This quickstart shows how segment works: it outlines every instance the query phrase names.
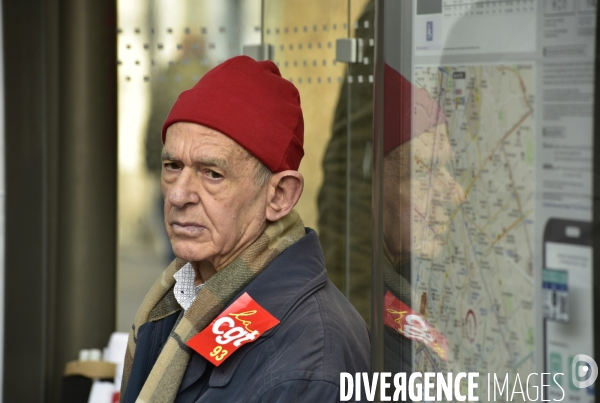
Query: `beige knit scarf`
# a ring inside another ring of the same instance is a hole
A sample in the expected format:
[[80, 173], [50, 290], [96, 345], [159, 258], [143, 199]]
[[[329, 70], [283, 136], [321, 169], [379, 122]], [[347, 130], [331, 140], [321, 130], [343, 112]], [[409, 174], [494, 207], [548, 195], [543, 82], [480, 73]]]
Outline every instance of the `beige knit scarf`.
[[[294, 211], [277, 221], [269, 224], [262, 235], [230, 264], [212, 276], [198, 294], [192, 305], [185, 313], [169, 336], [135, 403], [164, 403], [173, 402], [175, 398], [191, 355], [191, 350], [185, 343], [209, 324], [222, 311], [229, 301], [249, 283], [276, 257], [305, 234], [304, 226], [298, 213]], [[174, 281], [173, 274], [187, 262], [177, 258], [169, 266], [151, 288], [138, 311], [128, 341], [121, 393], [122, 397], [126, 389], [136, 348], [137, 332], [144, 323], [161, 319], [181, 309], [175, 299], [173, 292]]]

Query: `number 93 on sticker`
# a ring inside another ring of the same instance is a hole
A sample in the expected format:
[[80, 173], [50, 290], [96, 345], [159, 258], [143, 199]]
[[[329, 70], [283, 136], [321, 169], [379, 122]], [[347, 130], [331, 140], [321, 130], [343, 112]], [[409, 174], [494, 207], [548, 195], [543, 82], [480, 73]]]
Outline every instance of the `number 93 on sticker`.
[[277, 325], [280, 322], [246, 293], [245, 293], [226, 309], [207, 327], [188, 341], [186, 344], [216, 366], [218, 366], [243, 345], [255, 341], [266, 331]]
[[228, 350], [223, 349], [221, 346], [216, 346], [211, 353], [208, 354], [216, 360], [216, 361], [220, 361], [228, 354]]

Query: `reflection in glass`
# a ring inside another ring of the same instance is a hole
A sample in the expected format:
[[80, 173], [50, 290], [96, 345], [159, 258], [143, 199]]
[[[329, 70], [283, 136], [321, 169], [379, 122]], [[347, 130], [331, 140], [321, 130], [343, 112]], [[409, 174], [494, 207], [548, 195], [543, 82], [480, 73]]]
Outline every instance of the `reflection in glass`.
[[[328, 142], [322, 161], [324, 178], [318, 197], [319, 225], [319, 236], [324, 252], [329, 277], [354, 305], [367, 323], [370, 323], [371, 251], [371, 196], [373, 108], [374, 2], [363, 3], [354, 0], [351, 4], [352, 14], [358, 15], [357, 20], [352, 22], [353, 37], [363, 40], [363, 58], [359, 63], [348, 64], [344, 80], [339, 93], [331, 130], [331, 138]], [[347, 35], [345, 31], [340, 37]]]
[[[536, 113], [534, 101], [541, 95], [537, 75], [545, 72], [538, 63], [532, 31], [536, 14], [534, 1], [511, 6], [507, 3], [456, 7], [450, 2], [415, 2], [404, 12], [403, 27], [385, 39], [393, 42], [393, 35], [411, 39], [406, 46], [398, 46], [396, 55], [386, 54], [384, 151], [383, 196], [383, 250], [388, 266], [384, 268], [385, 293], [385, 370], [414, 372], [479, 372], [481, 378], [492, 372], [502, 379], [508, 374], [511, 388], [517, 374], [523, 379], [543, 366], [535, 352], [544, 341], [536, 337], [538, 320], [535, 316], [536, 290], [535, 264], [540, 255], [540, 244], [536, 245], [534, 211], [545, 208], [536, 197], [534, 175], [537, 120], [548, 118], [548, 114]], [[523, 37], [520, 41], [498, 40], [509, 24], [511, 37]], [[487, 396], [487, 386], [482, 382], [478, 392], [481, 401]], [[489, 22], [484, 29], [474, 23]]]
[[[384, 80], [387, 101], [384, 122], [383, 203], [383, 250], [386, 264], [383, 269], [385, 288], [384, 315], [386, 328], [384, 365], [387, 370], [398, 372], [410, 372], [412, 365], [411, 339], [426, 344], [443, 359], [447, 359], [448, 347], [444, 336], [433, 329], [429, 332], [420, 331], [427, 326], [427, 299], [416, 300], [411, 286], [415, 258], [431, 261], [437, 257], [443, 248], [448, 235], [448, 219], [464, 200], [464, 191], [449, 171], [449, 164], [453, 155], [447, 134], [447, 118], [428, 92], [412, 85], [400, 73], [386, 65]], [[421, 325], [415, 327], [415, 320]]]
[[[439, 243], [414, 254], [412, 264], [414, 299], [430, 326], [443, 330], [449, 348], [447, 359], [436, 362], [423, 354], [415, 355], [415, 368], [439, 367], [449, 371], [464, 371], [475, 364], [481, 373], [492, 372], [503, 376], [516, 368], [512, 365], [505, 367], [507, 354], [519, 365], [518, 372], [526, 376], [533, 371], [533, 312], [531, 302], [533, 298], [532, 272], [533, 262], [533, 160], [532, 149], [534, 129], [532, 98], [535, 85], [532, 66], [528, 64], [512, 65], [500, 63], [495, 65], [414, 66], [414, 84], [432, 96], [443, 109], [447, 120], [448, 139], [453, 151], [446, 159], [448, 170], [464, 191], [463, 202], [457, 207], [438, 210], [438, 205], [416, 197], [413, 201], [414, 214], [434, 222], [446, 230]], [[418, 227], [412, 231], [414, 236], [427, 238], [428, 231]], [[472, 364], [472, 357], [487, 357]], [[483, 345], [487, 351], [481, 355]]]
[[[344, 74], [344, 64], [336, 62], [335, 40], [347, 36], [348, 16], [348, 0], [337, 0], [321, 1], [317, 0], [301, 1], [264, 0], [264, 17], [263, 38], [265, 43], [273, 47], [273, 60], [277, 65], [283, 77], [293, 83], [299, 90], [304, 117], [304, 139], [305, 155], [299, 169], [305, 179], [305, 186], [301, 199], [295, 208], [302, 218], [306, 226], [317, 229], [321, 238], [320, 215], [317, 210], [317, 195], [323, 179], [323, 171], [321, 167], [322, 157], [331, 134], [330, 130]], [[327, 255], [327, 247], [323, 248]]]

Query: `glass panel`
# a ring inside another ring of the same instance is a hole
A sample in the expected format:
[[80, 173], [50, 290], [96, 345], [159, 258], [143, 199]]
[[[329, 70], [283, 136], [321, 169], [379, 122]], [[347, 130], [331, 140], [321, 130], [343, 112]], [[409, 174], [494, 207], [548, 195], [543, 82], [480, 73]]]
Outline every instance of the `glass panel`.
[[273, 45], [275, 61], [283, 76], [295, 84], [300, 92], [305, 124], [305, 156], [299, 168], [305, 179], [304, 192], [296, 208], [302, 217], [306, 226], [317, 229], [324, 251], [326, 264], [330, 277], [343, 292], [346, 260], [345, 232], [346, 134], [346, 119], [347, 97], [341, 89], [345, 82], [345, 64], [336, 62], [335, 39], [348, 37], [348, 0], [302, 2], [266, 0], [264, 4], [264, 42]]
[[371, 225], [371, 182], [373, 159], [373, 71], [374, 49], [374, 2], [362, 0], [350, 0], [351, 37], [358, 39], [362, 52], [357, 63], [348, 64], [347, 76], [348, 100], [347, 154], [346, 211], [347, 220], [346, 237], [346, 273], [345, 284], [347, 296], [364, 318], [370, 324], [371, 265], [372, 236]]
[[335, 42], [337, 38], [345, 37], [347, 28], [347, 0], [319, 1], [286, 1], [264, 0], [264, 42], [273, 46], [273, 61], [278, 65], [283, 77], [295, 84], [300, 93], [305, 125], [304, 139], [305, 155], [299, 169], [305, 179], [304, 192], [296, 208], [307, 226], [318, 230], [317, 195], [323, 179], [323, 172], [321, 167], [324, 150], [330, 136], [335, 107], [343, 78], [344, 64], [335, 62]]
[[362, 49], [358, 62], [347, 64], [344, 83], [341, 89], [334, 122], [332, 136], [325, 155], [324, 164], [325, 177], [319, 200], [322, 213], [320, 217], [321, 239], [326, 250], [332, 242], [335, 253], [327, 262], [330, 277], [337, 282], [345, 294], [369, 324], [370, 311], [371, 261], [371, 191], [373, 108], [373, 61], [374, 39], [374, 3], [355, 0], [349, 2], [351, 19], [350, 30], [350, 37], [358, 39]]
[[119, 218], [118, 317], [117, 329], [128, 332], [136, 311], [147, 291], [173, 257], [163, 224], [162, 199], [159, 183], [161, 141], [160, 136], [162, 124], [179, 93], [193, 86], [206, 71], [228, 58], [241, 54], [243, 44], [259, 44], [261, 32], [261, 0], [236, 1], [158, 0], [147, 2], [134, 2], [122, 0], [118, 2], [119, 28], [118, 42], [119, 118], [119, 185], [118, 208]]
[[[487, 374], [508, 380], [509, 390], [526, 390], [525, 379], [534, 372], [535, 385], [545, 384], [544, 398], [568, 401], [594, 401], [594, 390], [580, 386], [586, 371], [572, 373], [578, 353], [594, 357], [591, 243], [594, 73], [596, 2], [574, 2], [414, 1], [385, 8], [386, 51], [383, 198], [383, 250], [389, 265], [384, 271], [386, 291], [384, 316], [386, 337], [386, 370], [430, 372], [480, 372], [475, 396], [487, 401]], [[542, 372], [552, 375], [540, 378]]]
[[[403, 328], [402, 320], [406, 318], [408, 309], [412, 306], [411, 277], [411, 194], [412, 190], [411, 177], [411, 145], [410, 141], [411, 121], [411, 86], [406, 78], [410, 79], [410, 64], [411, 56], [409, 39], [407, 47], [406, 37], [410, 38], [411, 20], [405, 21], [404, 16], [411, 16], [411, 2], [385, 2], [384, 16], [378, 16], [383, 20], [385, 34], [384, 40], [385, 66], [376, 78], [382, 81], [383, 90], [376, 105], [383, 105], [383, 111], [376, 111], [377, 115], [383, 114], [383, 138], [378, 139], [383, 150], [382, 177], [377, 178], [382, 190], [380, 209], [382, 218], [381, 234], [375, 238], [383, 240], [383, 244], [375, 245], [375, 253], [383, 257], [381, 265], [372, 269], [380, 272], [384, 282], [383, 292], [384, 296], [382, 317], [377, 318], [384, 323], [372, 324], [383, 330], [383, 354], [375, 357], [383, 357], [383, 363], [379, 362], [374, 363], [377, 368], [392, 372], [411, 372], [413, 343], [397, 330]], [[378, 6], [382, 8], [384, 1], [380, 1]]]
[[[265, 1], [264, 41], [274, 47], [274, 59], [283, 75], [297, 86], [301, 94], [305, 123], [305, 156], [300, 169], [305, 178], [305, 189], [297, 208], [307, 226], [317, 228], [324, 251], [329, 277], [346, 295], [368, 322], [370, 277], [370, 196], [372, 109], [372, 56], [365, 57], [356, 68], [335, 62], [335, 39], [347, 38], [350, 32], [354, 35], [355, 27], [347, 22], [350, 13], [355, 22], [363, 12], [367, 0], [337, 0], [327, 2], [313, 1], [300, 3], [289, 1]], [[357, 30], [366, 45], [365, 52], [372, 55], [373, 43], [373, 15], [365, 11]], [[352, 139], [353, 123], [357, 126], [356, 140]]]

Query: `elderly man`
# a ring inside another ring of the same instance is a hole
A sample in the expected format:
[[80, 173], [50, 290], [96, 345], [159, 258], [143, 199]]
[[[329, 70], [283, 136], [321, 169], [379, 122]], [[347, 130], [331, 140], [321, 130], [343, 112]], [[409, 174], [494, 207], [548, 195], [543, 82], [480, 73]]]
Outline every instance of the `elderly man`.
[[135, 318], [127, 350], [121, 397], [121, 402], [338, 402], [340, 372], [368, 372], [369, 344], [367, 327], [349, 302], [327, 279], [323, 256], [316, 233], [306, 228], [293, 208], [302, 193], [304, 177], [297, 171], [303, 154], [303, 121], [298, 90], [282, 77], [272, 62], [256, 62], [246, 57], [235, 57], [211, 70], [191, 89], [181, 94], [164, 123], [161, 184], [164, 198], [164, 220], [176, 259], [156, 282], [146, 297]]

